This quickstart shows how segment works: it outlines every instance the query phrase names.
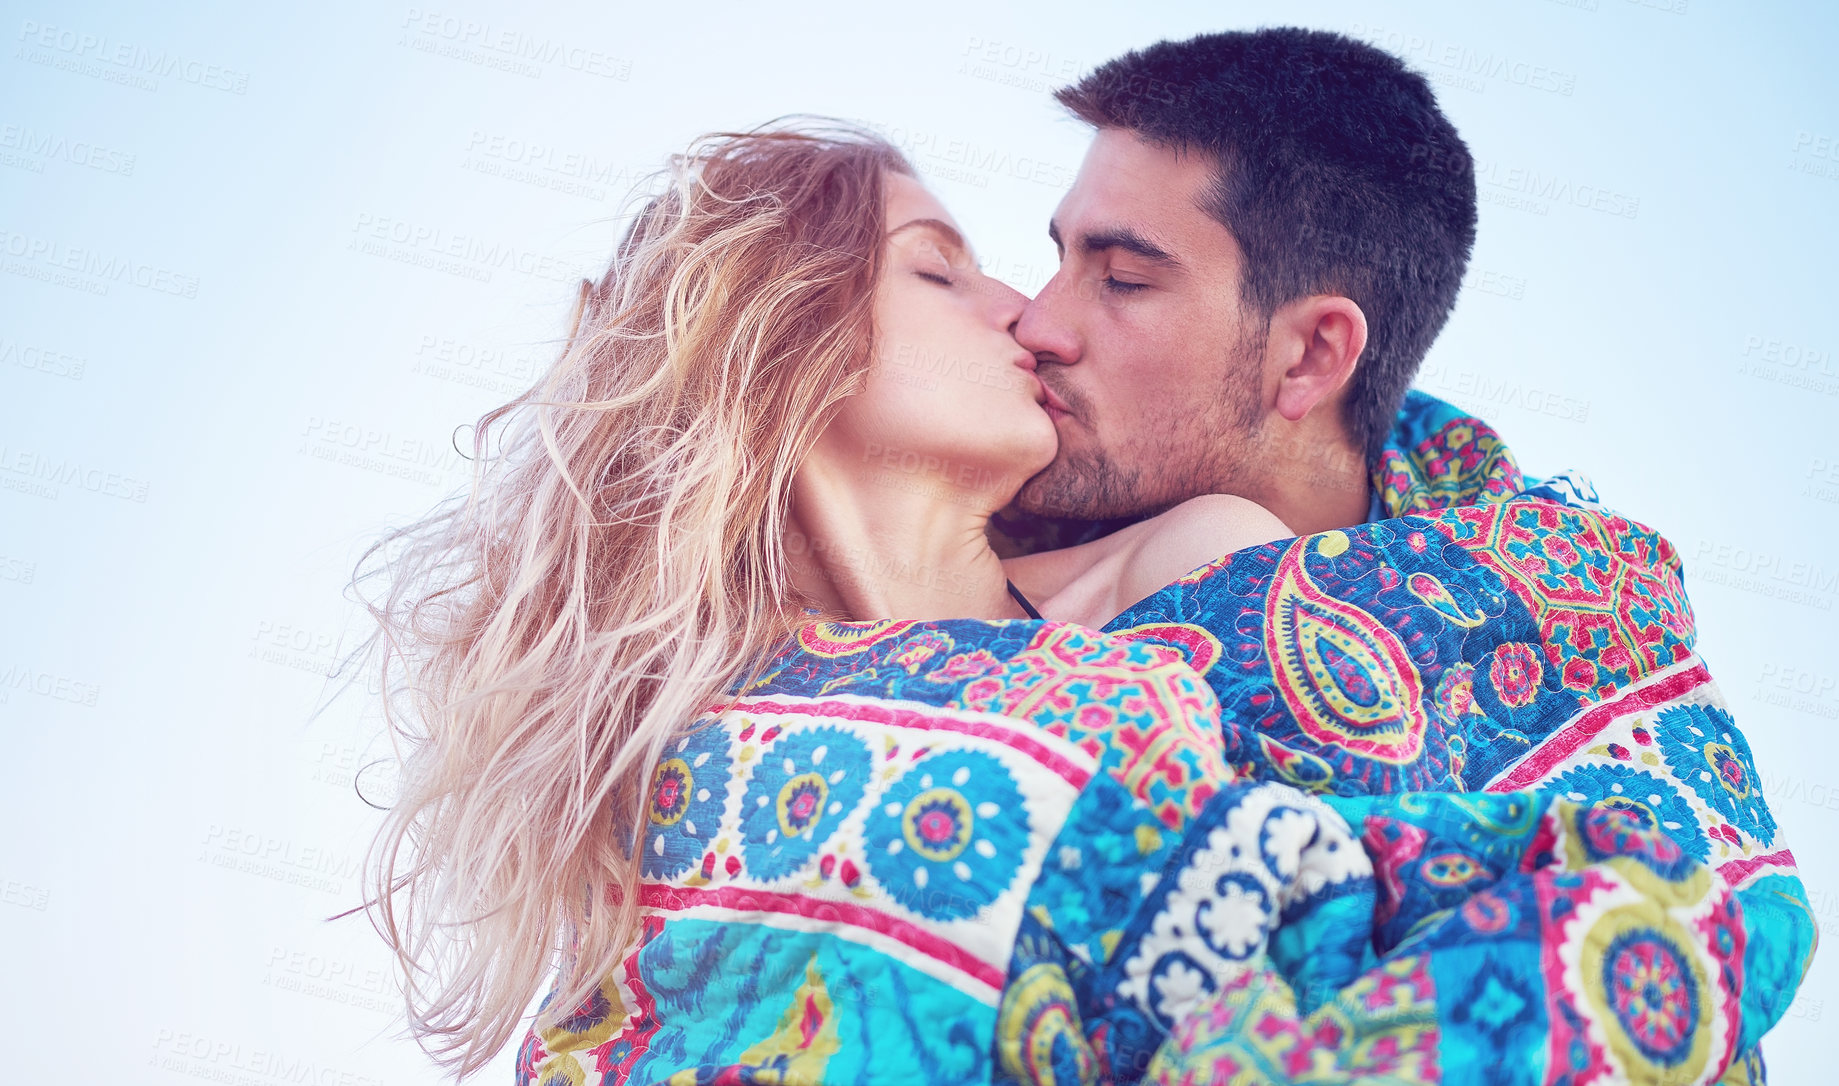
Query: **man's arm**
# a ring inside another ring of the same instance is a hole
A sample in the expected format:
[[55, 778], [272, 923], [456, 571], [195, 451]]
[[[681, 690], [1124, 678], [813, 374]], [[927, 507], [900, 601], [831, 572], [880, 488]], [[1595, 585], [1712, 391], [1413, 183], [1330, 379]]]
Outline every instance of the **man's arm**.
[[1167, 1083], [1234, 1081], [1307, 1084], [1632, 1082], [1667, 1083], [1748, 1082], [1757, 1068], [1752, 1032], [1780, 1015], [1794, 983], [1780, 984], [1778, 963], [1795, 957], [1758, 948], [1756, 939], [1794, 941], [1795, 932], [1761, 930], [1738, 893], [1708, 865], [1685, 854], [1669, 834], [1614, 806], [1577, 803], [1548, 791], [1474, 795], [1423, 793], [1327, 801], [1364, 831], [1380, 894], [1373, 936], [1378, 963], [1352, 984], [1329, 990], [1296, 981], [1273, 942], [1273, 966], [1228, 985], [1180, 1023], [1151, 1066], [1147, 1081]]
[[1703, 862], [1738, 905], [1744, 938], [1737, 1056], [1753, 1052], [1760, 1038], [1780, 1020], [1792, 1001], [1817, 945], [1817, 928], [1793, 858], [1767, 804], [1753, 756], [1708, 668], [1693, 655], [1583, 712], [1540, 744], [1532, 753], [1489, 783], [1488, 791], [1537, 788], [1657, 826], [1689, 858]]
[[[1112, 628], [1188, 648], [1220, 697], [1229, 757], [1241, 772], [1346, 796], [1445, 791], [1465, 802], [1476, 790], [1545, 792], [1652, 825], [1732, 903], [1740, 932], [1727, 1061], [1742, 1061], [1790, 1003], [1813, 946], [1813, 929], [1797, 873], [1765, 803], [1750, 753], [1693, 646], [1694, 632], [1673, 549], [1655, 532], [1607, 512], [1540, 498], [1405, 517], [1238, 552], [1193, 583], [1173, 585], [1114, 621]], [[1579, 998], [1581, 973], [1552, 988], [1550, 940], [1543, 933], [1516, 955], [1478, 959], [1455, 947], [1434, 956], [1441, 975], [1431, 998], [1440, 1024], [1468, 1012], [1470, 985], [1488, 980], [1549, 999], [1548, 1021], [1577, 1017], [1581, 1038], [1608, 1037], [1611, 1028]], [[1538, 881], [1607, 880], [1602, 860], [1574, 857], [1550, 874], [1494, 872], [1538, 901]], [[1449, 1074], [1505, 1058], [1506, 1034], [1486, 1031], [1443, 1068]], [[1700, 960], [1722, 960], [1732, 952], [1695, 928]], [[1638, 879], [1617, 884], [1631, 901], [1659, 891]], [[1301, 991], [1298, 1014], [1314, 1013], [1328, 993]], [[1462, 880], [1447, 887], [1458, 899], [1481, 894], [1485, 884]]]

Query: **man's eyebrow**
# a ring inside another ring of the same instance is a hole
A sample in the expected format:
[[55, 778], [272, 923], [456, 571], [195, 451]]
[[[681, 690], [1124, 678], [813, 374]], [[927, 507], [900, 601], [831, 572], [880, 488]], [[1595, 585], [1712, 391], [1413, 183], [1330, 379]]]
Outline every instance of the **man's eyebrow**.
[[[1112, 227], [1083, 233], [1077, 238], [1079, 249], [1086, 254], [1098, 253], [1111, 249], [1120, 249], [1157, 264], [1178, 269], [1182, 264], [1177, 258], [1136, 231], [1127, 227]], [[1057, 246], [1064, 248], [1057, 224], [1050, 220], [1048, 234]]]
[[918, 218], [906, 222], [888, 231], [888, 237], [892, 237], [910, 229], [917, 228], [929, 229], [940, 235], [942, 240], [957, 248], [960, 252], [968, 256], [971, 249], [960, 233], [948, 223], [934, 218]]

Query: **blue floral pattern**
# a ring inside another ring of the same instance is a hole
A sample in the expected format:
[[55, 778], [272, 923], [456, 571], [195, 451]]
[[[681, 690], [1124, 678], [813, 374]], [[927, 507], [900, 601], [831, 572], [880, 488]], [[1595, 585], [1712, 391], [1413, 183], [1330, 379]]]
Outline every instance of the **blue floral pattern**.
[[679, 740], [673, 748], [668, 748], [653, 773], [649, 789], [647, 834], [640, 869], [646, 878], [673, 878], [695, 865], [718, 830], [732, 774], [727, 735], [720, 727], [705, 727]]
[[762, 752], [742, 802], [742, 831], [749, 842], [745, 863], [754, 876], [768, 881], [797, 873], [821, 848], [863, 796], [873, 760], [863, 740], [846, 731], [825, 726], [777, 736]]
[[1608, 765], [1585, 769], [1573, 768], [1556, 777], [1547, 787], [1588, 808], [1601, 808], [1619, 813], [1621, 817], [1646, 829], [1659, 831], [1672, 838], [1688, 856], [1701, 863], [1709, 858], [1709, 842], [1689, 802], [1669, 783], [1652, 774], [1623, 765]]
[[1658, 716], [1657, 738], [1674, 776], [1684, 782], [1707, 804], [1739, 829], [1767, 845], [1774, 843], [1776, 824], [1764, 801], [1761, 782], [1748, 743], [1727, 713], [1713, 706], [1685, 705], [1663, 710]]
[[891, 898], [920, 915], [937, 920], [969, 917], [998, 898], [1014, 880], [1028, 837], [1028, 814], [1013, 776], [996, 758], [980, 752], [959, 750], [930, 757], [915, 764], [891, 787], [864, 831], [869, 868]]

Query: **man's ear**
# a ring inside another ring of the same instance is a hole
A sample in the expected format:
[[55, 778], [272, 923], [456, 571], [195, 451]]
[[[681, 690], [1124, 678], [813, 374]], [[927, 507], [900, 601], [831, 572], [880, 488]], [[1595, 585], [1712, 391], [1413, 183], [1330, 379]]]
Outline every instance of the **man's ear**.
[[1270, 354], [1283, 365], [1274, 404], [1279, 414], [1293, 423], [1301, 420], [1319, 405], [1332, 399], [1351, 377], [1367, 342], [1367, 326], [1363, 311], [1353, 300], [1341, 295], [1312, 295], [1280, 306], [1272, 316]]

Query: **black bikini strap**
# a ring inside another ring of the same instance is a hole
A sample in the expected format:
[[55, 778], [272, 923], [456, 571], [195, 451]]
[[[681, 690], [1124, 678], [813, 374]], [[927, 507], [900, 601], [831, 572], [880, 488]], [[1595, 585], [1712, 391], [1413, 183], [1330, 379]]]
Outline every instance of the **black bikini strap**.
[[1027, 615], [1033, 619], [1044, 620], [1044, 618], [1032, 604], [1011, 581], [1006, 580], [1008, 592], [1019, 604]]

